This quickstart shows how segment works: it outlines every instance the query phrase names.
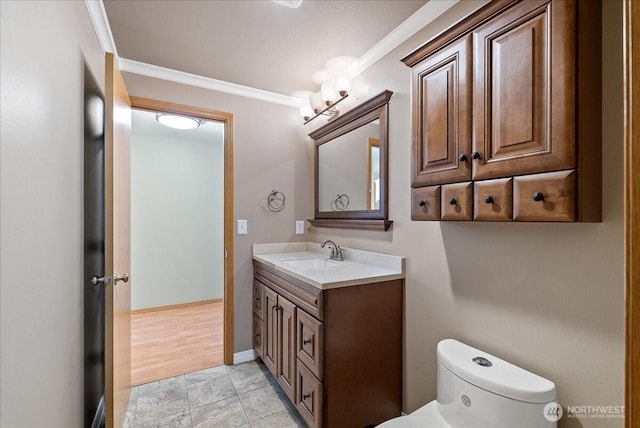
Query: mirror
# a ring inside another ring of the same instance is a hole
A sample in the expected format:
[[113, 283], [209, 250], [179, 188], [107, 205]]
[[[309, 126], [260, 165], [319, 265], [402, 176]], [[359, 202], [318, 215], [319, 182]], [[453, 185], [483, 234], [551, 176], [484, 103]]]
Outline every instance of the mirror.
[[333, 120], [326, 125], [309, 134], [315, 141], [315, 218], [308, 221], [315, 226], [326, 227], [344, 227], [388, 230], [392, 222], [388, 220], [387, 194], [388, 154], [388, 105], [392, 92], [385, 91]]

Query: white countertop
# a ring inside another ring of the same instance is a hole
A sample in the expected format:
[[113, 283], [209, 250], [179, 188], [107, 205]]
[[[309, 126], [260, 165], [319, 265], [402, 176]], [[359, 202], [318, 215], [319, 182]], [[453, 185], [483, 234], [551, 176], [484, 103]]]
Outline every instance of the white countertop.
[[[328, 261], [330, 252], [329, 247], [321, 248], [319, 243], [305, 242], [293, 242], [295, 243], [253, 244], [253, 259], [259, 261], [320, 289], [327, 289], [371, 283], [405, 278], [405, 261], [404, 257], [343, 247], [345, 257], [345, 261]], [[318, 262], [310, 261], [309, 265], [314, 264], [318, 266], [299, 266], [308, 262], [295, 262], [307, 259], [314, 259]]]

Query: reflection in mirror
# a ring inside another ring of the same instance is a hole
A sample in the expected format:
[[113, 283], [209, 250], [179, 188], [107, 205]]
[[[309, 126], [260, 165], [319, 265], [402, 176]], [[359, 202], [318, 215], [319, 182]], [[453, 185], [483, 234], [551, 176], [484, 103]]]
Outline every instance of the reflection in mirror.
[[310, 137], [315, 141], [316, 150], [315, 163], [315, 218], [307, 220], [313, 225], [319, 227], [331, 227], [388, 230], [392, 223], [388, 218], [388, 104], [393, 92], [384, 91], [332, 120], [326, 125], [310, 133]]
[[379, 209], [380, 192], [379, 187], [380, 166], [379, 147], [379, 120], [377, 119], [348, 133], [342, 135], [318, 147], [319, 177], [319, 211], [345, 211]]

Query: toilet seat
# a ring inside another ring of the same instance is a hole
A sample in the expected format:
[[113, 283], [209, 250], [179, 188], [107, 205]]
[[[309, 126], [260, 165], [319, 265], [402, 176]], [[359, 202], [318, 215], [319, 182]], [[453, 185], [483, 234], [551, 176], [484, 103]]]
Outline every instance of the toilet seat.
[[420, 408], [414, 412], [408, 415], [395, 418], [378, 425], [377, 428], [453, 428], [446, 421], [438, 411], [436, 406], [437, 402], [435, 400]]

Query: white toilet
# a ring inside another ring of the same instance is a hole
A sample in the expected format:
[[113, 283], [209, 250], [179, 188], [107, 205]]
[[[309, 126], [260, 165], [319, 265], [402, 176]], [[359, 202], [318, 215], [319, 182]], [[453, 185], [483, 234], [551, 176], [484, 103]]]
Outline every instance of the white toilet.
[[556, 400], [556, 392], [554, 383], [491, 355], [452, 339], [446, 339], [439, 343], [437, 349], [437, 400], [430, 402], [409, 415], [391, 419], [376, 428], [551, 428], [557, 426], [553, 416], [558, 415], [544, 406]]

